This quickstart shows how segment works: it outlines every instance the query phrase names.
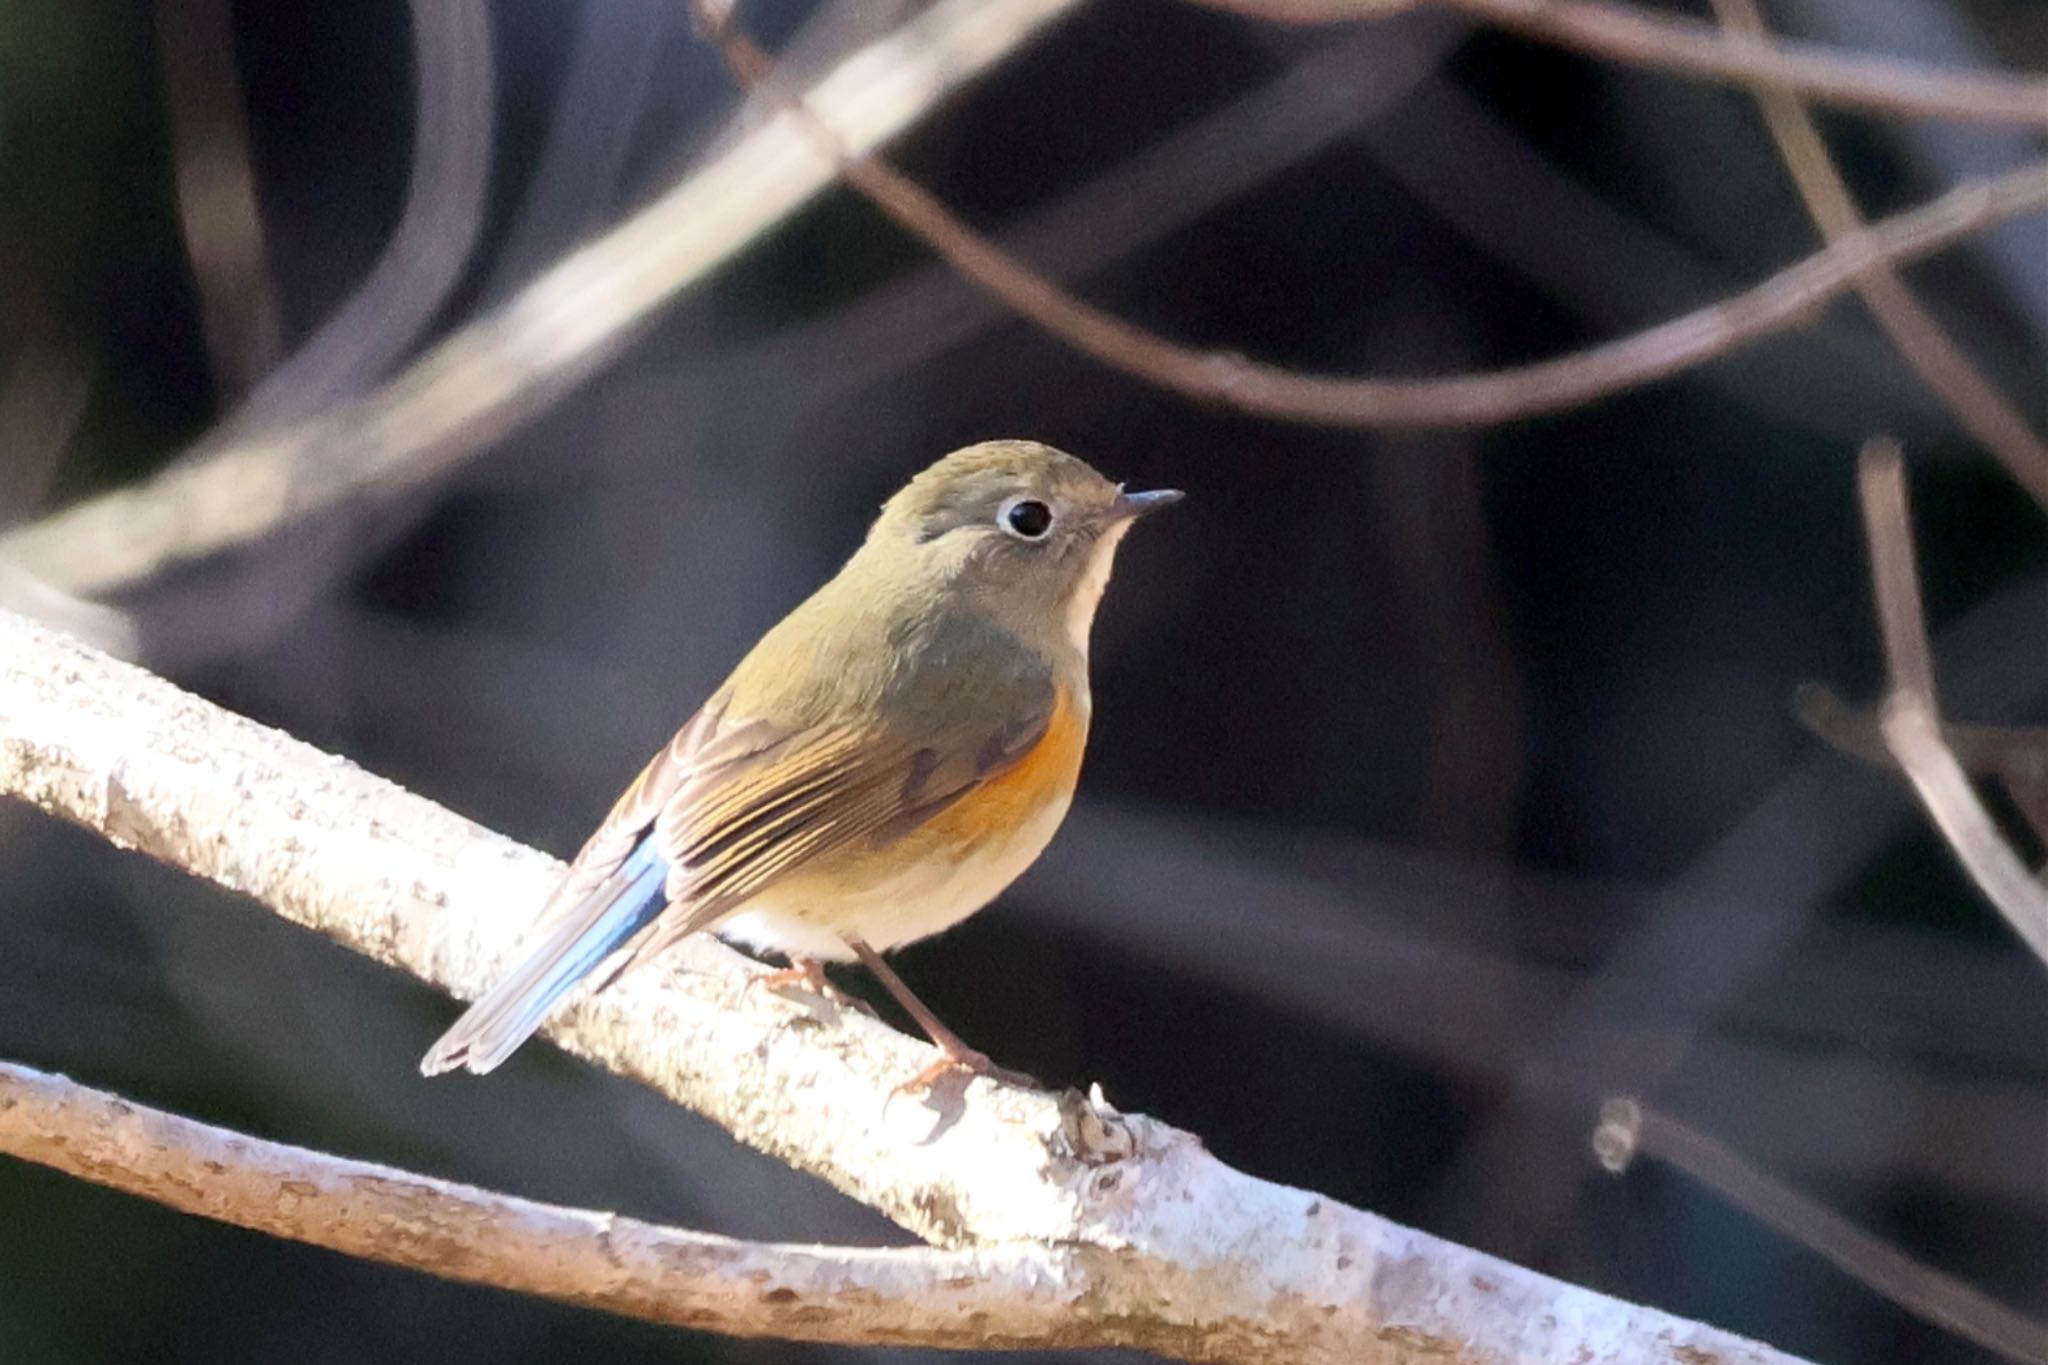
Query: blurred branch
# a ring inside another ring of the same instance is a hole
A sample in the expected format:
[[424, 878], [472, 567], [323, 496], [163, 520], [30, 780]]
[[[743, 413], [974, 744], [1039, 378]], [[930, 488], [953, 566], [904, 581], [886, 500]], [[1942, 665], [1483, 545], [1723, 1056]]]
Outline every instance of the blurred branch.
[[18, 1065], [0, 1062], [0, 1151], [198, 1216], [357, 1257], [661, 1323], [730, 1335], [839, 1343], [991, 1348], [1023, 1345], [1106, 1346], [1143, 1344], [1139, 1326], [1114, 1319], [1095, 1325], [1075, 1311], [1079, 1295], [1103, 1292], [1114, 1267], [1101, 1251], [1016, 1244], [983, 1249], [825, 1247], [757, 1243], [651, 1224], [610, 1213], [565, 1208], [227, 1131]]
[[[1989, 449], [2044, 510], [2048, 508], [2048, 447], [2030, 430], [2024, 418], [1979, 371], [1891, 267], [1880, 265], [1856, 279], [1856, 290], [1904, 358], [1953, 411], [1966, 430]], [[1814, 122], [1797, 95], [1787, 89], [1766, 86], [1755, 92], [1768, 128], [1823, 240], [1832, 244], [1864, 228], [1865, 223]], [[1753, 0], [1711, 0], [1726, 29], [1767, 45], [1773, 41]]]
[[228, 0], [156, 0], [155, 13], [168, 96], [173, 161], [181, 225], [199, 299], [201, 325], [217, 386], [226, 401], [236, 401], [278, 362], [282, 347], [278, 310], [266, 254], [262, 216], [257, 198]]
[[[1783, 1361], [1784, 1355], [1714, 1330], [1578, 1289], [1302, 1191], [1263, 1183], [1220, 1164], [1192, 1136], [1092, 1101], [973, 1081], [912, 1103], [890, 1103], [891, 1086], [918, 1069], [930, 1050], [857, 1013], [818, 1012], [746, 986], [754, 972], [737, 954], [701, 937], [679, 946], [667, 971], [643, 970], [565, 1011], [547, 1031], [569, 1050], [643, 1082], [942, 1245], [1024, 1243], [1101, 1268], [1101, 1279], [1070, 1302], [1071, 1323], [1100, 1327], [1105, 1338], [1191, 1359], [1387, 1362], [1448, 1357], [1484, 1361], [1626, 1355], [1644, 1361]], [[468, 997], [481, 992], [514, 957], [525, 923], [558, 864], [335, 759], [18, 618], [0, 615], [0, 789], [266, 905], [357, 950]]]
[[1720, 32], [1700, 21], [1604, 0], [1197, 0], [1208, 6], [1279, 22], [1320, 23], [1374, 18], [1422, 3], [1440, 4], [1533, 38], [1595, 56], [1716, 81], [1794, 90], [1807, 99], [1884, 114], [1920, 115], [1972, 122], [2048, 127], [2048, 82], [2038, 77], [1955, 70], [1897, 59], [1849, 53], [1806, 42], [1769, 43]]
[[[1264, 86], [1183, 126], [1053, 201], [1003, 226], [999, 248], [1055, 279], [1073, 282], [1166, 238], [1223, 204], [1352, 137], [1425, 83], [1465, 30], [1453, 21], [1380, 26], [1306, 52]], [[771, 372], [811, 403], [898, 375], [1010, 315], [1000, 300], [964, 281], [961, 273], [941, 258], [876, 286], [828, 318], [778, 331], [755, 345], [731, 348], [688, 379], [693, 388], [718, 391]]]
[[1749, 1163], [1718, 1141], [1631, 1098], [1608, 1101], [1592, 1140], [1597, 1156], [1610, 1173], [1623, 1174], [1639, 1154], [1671, 1165], [1790, 1239], [1811, 1250], [1854, 1279], [1920, 1317], [1975, 1344], [2017, 1360], [2048, 1365], [2048, 1327], [2017, 1313], [1951, 1276], [1919, 1262]]
[[1104, 363], [1188, 398], [1250, 413], [1319, 425], [1356, 427], [1480, 425], [1561, 410], [1675, 374], [1802, 321], [1872, 268], [1912, 261], [2008, 217], [2048, 208], [2048, 165], [2037, 164], [1995, 179], [1977, 182], [1846, 238], [1746, 291], [1645, 331], [1550, 361], [1479, 374], [1432, 379], [1394, 380], [1303, 374], [1235, 355], [1187, 348], [1081, 301], [971, 229], [933, 196], [879, 157], [844, 145], [823, 121], [806, 114], [803, 98], [780, 88], [770, 59], [705, 0], [695, 0], [702, 25], [718, 40], [738, 80], [749, 90], [769, 93], [802, 121], [823, 154], [834, 157], [848, 183], [981, 287], [1068, 344]]
[[616, 202], [622, 172], [654, 80], [657, 63], [675, 44], [681, 24], [673, 0], [613, 0], [609, 3], [576, 6], [574, 39], [565, 57], [566, 67], [551, 100], [546, 130], [505, 240], [493, 254], [483, 294], [493, 304], [547, 265], [553, 257], [601, 227], [608, 206]]
[[[1942, 724], [1942, 740], [1968, 774], [1997, 776], [2038, 836], [2048, 840], [2048, 728], [1981, 725], [1951, 722]], [[1798, 687], [1794, 701], [1795, 716], [1816, 736], [1838, 750], [1881, 767], [1896, 767], [1881, 730], [1877, 711], [1852, 706], [1824, 684], [1809, 682]]]
[[1881, 439], [1868, 442], [1859, 457], [1858, 485], [1891, 693], [1911, 695], [1932, 712], [1936, 707], [1932, 646], [1927, 636], [1912, 539], [1902, 456], [1896, 444]]
[[1866, 447], [1859, 462], [1859, 485], [1890, 682], [1878, 723], [1887, 748], [1911, 781], [1929, 813], [1968, 872], [2025, 943], [2048, 966], [2048, 890], [2019, 859], [1996, 826], [1942, 735], [1911, 535], [1903, 461], [1896, 445], [1876, 440]]
[[[382, 388], [291, 428], [253, 434], [180, 463], [138, 486], [99, 496], [37, 523], [0, 534], [0, 557], [75, 595], [106, 594], [191, 560], [254, 540], [308, 514], [350, 499], [394, 497], [446, 473], [558, 400], [622, 346], [634, 327], [677, 292], [697, 282], [755, 242], [833, 183], [833, 168], [810, 152], [807, 133], [788, 118], [770, 120], [599, 239], [563, 258], [500, 308], [446, 338]], [[843, 60], [806, 97], [850, 147], [868, 148], [916, 123], [947, 95], [990, 68], [1075, 6], [1078, 0], [943, 0], [896, 32]]]
[[[491, 162], [496, 86], [490, 17], [486, 0], [409, 0], [414, 137], [404, 207], [397, 226], [371, 270], [342, 305], [261, 384], [227, 426], [229, 434], [302, 417], [367, 386], [421, 336], [459, 280], [483, 227]], [[182, 457], [189, 461], [207, 457], [204, 445]], [[216, 432], [213, 443], [232, 438]]]
[[[1630, 333], [1678, 308], [1725, 296], [1743, 285], [1726, 263], [1659, 229], [1555, 162], [1481, 99], [1452, 80], [1438, 79], [1420, 88], [1388, 118], [1363, 129], [1358, 139], [1381, 168], [1484, 256], [1514, 272], [1583, 322], [1593, 335]], [[1873, 409], [1909, 416], [1933, 415], [1917, 390], [1901, 388], [1889, 365], [1893, 347], [1846, 308], [1817, 316], [1773, 345], [1735, 352], [1687, 378], [1798, 430], [1832, 441], [1859, 441], [1869, 433]], [[2023, 162], [2023, 156], [1996, 164], [1992, 172]], [[1991, 239], [1989, 234], [1971, 241], [1973, 250]]]
[[0, 525], [41, 504], [51, 477], [77, 435], [95, 385], [91, 362], [83, 355], [58, 343], [32, 341], [20, 345], [0, 384], [0, 510]]
[[[1945, 722], [1942, 728], [1944, 742], [1971, 773], [2012, 778], [2016, 771], [2040, 780], [2048, 777], [2048, 728]], [[1879, 715], [1874, 709], [1854, 706], [1825, 684], [1810, 682], [1800, 685], [1794, 696], [1794, 711], [1799, 722], [1830, 746], [1859, 759], [1885, 767], [1895, 766], [1881, 734]]]
[[[1055, 940], [1110, 945], [1137, 967], [1257, 999], [1375, 1054], [1406, 1058], [1450, 1079], [1500, 1090], [1524, 1080], [1545, 1111], [1579, 1113], [1623, 1082], [1658, 1080], [1630, 1058], [1679, 1050], [1687, 1062], [1676, 1088], [1693, 1104], [1715, 1106], [1749, 1147], [1802, 1174], [1853, 1179], [1904, 1173], [1958, 1198], [1987, 1196], [2035, 1205], [2044, 1193], [2032, 1172], [2048, 1119], [2048, 1096], [1986, 1077], [2004, 1066], [2026, 1071], [2040, 1057], [2033, 967], [1997, 944], [1976, 948], [1851, 924], [1812, 931], [1766, 989], [1749, 989], [1704, 1038], [1714, 986], [1670, 965], [1701, 959], [1674, 955], [1625, 965], [1600, 978], [1615, 1005], [1601, 1012], [1602, 1056], [1589, 1047], [1531, 1068], [1587, 983], [1585, 970], [1555, 964], [1595, 962], [1629, 943], [1624, 929], [1656, 896], [1635, 884], [1593, 886], [1418, 852], [1292, 836], [1273, 840], [1228, 821], [1105, 803], [1099, 798], [1076, 809], [1061, 830], [1058, 854], [1034, 868], [1013, 909]], [[1720, 889], [1687, 899], [1694, 918], [1730, 935], [1753, 923], [1771, 902]], [[1485, 907], [1523, 927], [1512, 953], [1491, 951], [1445, 923], [1469, 907]], [[1937, 1114], [1957, 1135], [1934, 1147], [1886, 1137]], [[1973, 1066], [1956, 1069], [1953, 1049], [1969, 1036]]]

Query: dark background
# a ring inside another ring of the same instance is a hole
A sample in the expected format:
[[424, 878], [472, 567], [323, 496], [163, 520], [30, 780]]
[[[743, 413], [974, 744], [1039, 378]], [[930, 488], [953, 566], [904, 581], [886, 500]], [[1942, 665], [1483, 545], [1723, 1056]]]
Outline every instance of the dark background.
[[[359, 508], [127, 595], [145, 664], [512, 834], [563, 854], [753, 639], [848, 554], [879, 500], [938, 453], [992, 435], [1044, 438], [1139, 486], [1175, 484], [1191, 496], [1129, 542], [1096, 635], [1096, 731], [1081, 800], [1046, 859], [990, 912], [899, 961], [941, 1015], [1004, 1061], [1196, 1130], [1224, 1158], [1580, 1282], [1838, 1362], [1978, 1358], [1665, 1167], [1601, 1173], [1587, 1143], [1601, 1097], [1635, 1091], [1917, 1255], [2038, 1316], [2048, 1304], [2048, 989], [1893, 779], [1809, 738], [1790, 704], [1808, 679], [1866, 699], [1882, 678], [1852, 484], [1856, 445], [1881, 430], [1907, 442], [1947, 706], [1972, 720], [2037, 720], [2048, 697], [2048, 558], [2040, 514], [1957, 429], [1852, 302], [1727, 361], [1575, 413], [1467, 434], [1322, 431], [1202, 409], [1096, 365], [997, 310], [858, 200], [836, 191], [665, 310], [618, 360], [541, 418], [416, 496]], [[1370, 28], [1280, 29], [1179, 4], [1092, 5], [950, 101], [897, 149], [911, 173], [1090, 299], [1180, 339], [1327, 373], [1430, 373], [1489, 368], [1558, 353], [1696, 307], [1812, 250], [1812, 232], [1746, 96], [1563, 55], [1427, 13]], [[12, 805], [0, 810], [0, 1054], [239, 1128], [535, 1196], [766, 1239], [900, 1240], [886, 1223], [646, 1094], [534, 1045], [487, 1082], [420, 1080], [414, 1064], [454, 1004], [246, 905]], [[270, 281], [289, 348], [362, 282], [403, 212], [415, 108], [405, 5], [0, 5], [0, 368], [65, 396], [0, 453], [0, 518], [13, 522], [154, 470], [236, 407], [235, 384], [208, 352], [177, 207], [163, 31], [212, 15], [232, 36], [212, 98], [245, 110]], [[846, 1360], [900, 1355], [699, 1338], [361, 1263], [187, 1218], [23, 1164], [0, 1163], [0, 1360]], [[670, 0], [492, 5], [493, 119], [464, 155], [489, 157], [481, 237], [425, 311], [435, 332], [470, 318], [681, 174], [735, 117], [733, 89]], [[2047, 418], [2048, 236], [2037, 219], [1978, 239], [1909, 277], [2040, 430]], [[2019, 0], [1783, 0], [1771, 17], [1806, 36], [1967, 65], [2048, 65], [2048, 7]], [[1873, 215], [2039, 153], [2021, 134], [1820, 115]], [[890, 7], [774, 4], [745, 13], [764, 38], [825, 58], [891, 23]], [[373, 356], [341, 377], [364, 388], [390, 366]]]

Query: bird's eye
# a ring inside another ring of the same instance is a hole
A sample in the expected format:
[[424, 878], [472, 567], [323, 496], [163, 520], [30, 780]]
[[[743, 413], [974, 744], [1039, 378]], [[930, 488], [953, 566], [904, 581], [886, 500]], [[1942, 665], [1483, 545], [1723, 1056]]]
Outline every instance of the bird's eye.
[[1008, 533], [1022, 540], [1035, 541], [1045, 537], [1054, 522], [1054, 512], [1046, 502], [1031, 498], [1017, 498], [1005, 504], [998, 515], [998, 522]]

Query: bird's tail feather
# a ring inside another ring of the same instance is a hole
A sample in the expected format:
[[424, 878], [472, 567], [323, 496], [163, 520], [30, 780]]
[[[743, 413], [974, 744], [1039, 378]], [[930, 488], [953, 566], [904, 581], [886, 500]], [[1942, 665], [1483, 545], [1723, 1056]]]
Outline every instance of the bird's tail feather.
[[582, 978], [653, 919], [663, 906], [667, 865], [647, 837], [613, 875], [564, 916], [563, 922], [504, 979], [471, 1006], [426, 1054], [419, 1069], [429, 1076], [460, 1067], [481, 1075], [495, 1068], [537, 1030], [553, 1006]]

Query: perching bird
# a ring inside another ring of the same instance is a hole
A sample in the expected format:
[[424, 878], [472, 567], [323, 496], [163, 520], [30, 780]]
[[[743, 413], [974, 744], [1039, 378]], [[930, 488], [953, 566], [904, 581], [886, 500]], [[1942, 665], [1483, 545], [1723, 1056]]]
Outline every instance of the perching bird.
[[981, 1073], [996, 1070], [930, 1014], [878, 954], [949, 928], [993, 899], [1043, 852], [1067, 811], [1078, 778], [1090, 717], [1088, 637], [1120, 540], [1137, 515], [1180, 499], [1177, 490], [1127, 493], [1077, 458], [1033, 441], [994, 441], [955, 451], [921, 473], [886, 503], [860, 548], [837, 575], [772, 629], [631, 785], [581, 850], [541, 913], [529, 955], [458, 1020], [421, 1061], [422, 1072], [491, 1071], [528, 1038], [570, 988], [611, 960], [601, 984], [699, 929], [789, 957], [791, 973], [822, 987], [820, 960], [861, 960], [900, 1001], [944, 1054], [913, 1087], [952, 1065]]

